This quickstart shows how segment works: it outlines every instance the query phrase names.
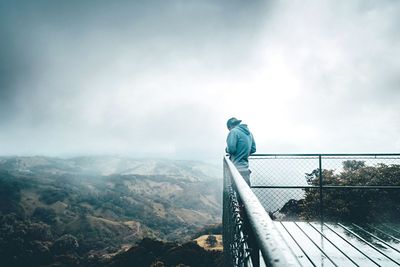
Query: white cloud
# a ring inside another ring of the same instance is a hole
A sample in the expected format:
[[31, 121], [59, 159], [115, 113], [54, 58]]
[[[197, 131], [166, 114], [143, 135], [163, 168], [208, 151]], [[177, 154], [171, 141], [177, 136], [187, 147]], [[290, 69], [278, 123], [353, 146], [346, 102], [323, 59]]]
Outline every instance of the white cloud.
[[114, 6], [110, 15], [101, 8], [99, 12], [77, 18], [72, 26], [51, 18], [40, 20], [28, 39], [32, 42], [26, 51], [36, 55], [32, 61], [35, 71], [25, 79], [19, 78], [13, 117], [0, 121], [5, 128], [1, 130], [0, 149], [6, 153], [70, 154], [79, 153], [125, 153], [140, 156], [153, 155], [173, 157], [214, 158], [222, 155], [227, 131], [224, 123], [230, 116], [236, 116], [248, 123], [256, 138], [260, 152], [268, 153], [291, 152], [379, 152], [399, 150], [399, 111], [397, 106], [400, 96], [398, 73], [400, 65], [400, 36], [397, 28], [400, 9], [400, 4], [392, 1], [366, 4], [362, 1], [339, 1], [279, 2], [269, 6], [267, 11], [262, 4], [249, 7], [229, 6], [238, 12], [236, 17], [223, 12], [227, 9], [211, 3], [200, 5], [178, 1], [176, 6], [160, 10], [147, 9], [143, 14], [129, 16]]

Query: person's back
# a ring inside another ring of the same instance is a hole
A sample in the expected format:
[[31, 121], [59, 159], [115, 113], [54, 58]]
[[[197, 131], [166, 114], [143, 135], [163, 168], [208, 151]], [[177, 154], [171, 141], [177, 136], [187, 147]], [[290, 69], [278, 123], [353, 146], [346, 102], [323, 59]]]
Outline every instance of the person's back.
[[230, 158], [238, 170], [249, 185], [250, 185], [250, 180], [249, 182], [250, 174], [248, 158], [252, 153], [255, 153], [256, 149], [255, 141], [246, 124], [240, 124], [242, 120], [237, 120], [236, 118], [232, 118], [227, 122], [227, 126], [230, 131], [227, 138], [227, 145], [226, 152], [230, 154]]

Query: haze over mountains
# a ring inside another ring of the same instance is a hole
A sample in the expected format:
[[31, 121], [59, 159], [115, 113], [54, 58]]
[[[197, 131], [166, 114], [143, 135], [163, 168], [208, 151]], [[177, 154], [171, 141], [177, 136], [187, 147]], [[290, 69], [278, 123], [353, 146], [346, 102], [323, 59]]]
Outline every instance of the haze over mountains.
[[197, 161], [186, 161], [159, 159], [134, 159], [125, 157], [109, 156], [92, 156], [67, 158], [65, 159], [61, 158], [38, 156], [32, 157], [0, 157], [0, 168], [5, 170], [27, 172], [40, 170], [46, 172], [71, 173], [94, 174], [100, 175], [121, 174], [156, 175], [166, 175], [171, 177], [175, 176], [185, 178], [192, 177], [198, 179], [206, 179], [220, 177], [221, 173], [219, 166], [209, 164]]
[[[198, 231], [205, 226], [221, 223], [221, 212], [222, 180], [218, 166], [192, 161], [181, 161], [150, 159], [136, 159], [108, 157], [79, 157], [66, 159], [45, 157], [0, 157], [0, 211], [2, 215], [1, 230], [3, 236], [0, 242], [0, 254], [6, 253], [2, 245], [18, 246], [22, 249], [7, 251], [17, 257], [27, 257], [26, 251], [41, 251], [54, 252], [59, 243], [77, 244], [71, 248], [78, 258], [96, 255], [103, 257], [132, 245], [147, 237], [160, 240], [185, 242], [192, 240]], [[33, 239], [25, 234], [30, 231], [37, 232]], [[8, 230], [11, 226], [14, 230], [11, 234]], [[65, 248], [64, 253], [70, 251]]]

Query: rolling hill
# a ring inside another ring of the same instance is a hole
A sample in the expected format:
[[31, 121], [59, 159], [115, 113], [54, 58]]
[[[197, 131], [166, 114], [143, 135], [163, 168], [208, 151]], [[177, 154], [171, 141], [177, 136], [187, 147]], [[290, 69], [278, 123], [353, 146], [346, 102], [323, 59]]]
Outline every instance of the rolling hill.
[[[45, 157], [0, 157], [0, 193], [1, 231], [5, 232], [0, 241], [0, 256], [13, 254], [17, 257], [27, 257], [24, 253], [32, 247], [52, 252], [57, 240], [73, 244], [78, 243], [72, 250], [78, 258], [114, 253], [124, 248], [134, 245], [144, 238], [150, 238], [162, 241], [179, 242], [189, 242], [198, 230], [208, 225], [221, 223], [221, 211], [222, 180], [217, 167], [196, 161], [150, 160], [117, 157], [83, 157], [66, 159]], [[18, 251], [3, 247], [12, 242], [23, 248]], [[37, 232], [37, 239], [25, 235], [30, 231]], [[12, 236], [7, 231], [10, 227], [17, 229]]]

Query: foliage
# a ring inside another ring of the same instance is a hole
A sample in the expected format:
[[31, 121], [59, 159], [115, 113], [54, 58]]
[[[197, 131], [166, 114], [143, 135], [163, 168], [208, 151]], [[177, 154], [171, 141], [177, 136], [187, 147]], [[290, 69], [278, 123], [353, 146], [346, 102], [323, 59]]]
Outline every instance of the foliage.
[[216, 237], [213, 235], [209, 235], [206, 240], [205, 239], [207, 245], [210, 247], [214, 247], [216, 246], [218, 242]]
[[175, 243], [159, 241], [145, 238], [138, 245], [133, 247], [127, 251], [119, 254], [104, 265], [110, 267], [135, 266], [139, 267], [156, 266], [186, 266], [197, 267], [208, 266], [206, 267], [222, 266], [222, 252], [211, 251], [207, 251], [200, 247], [196, 243], [191, 242], [180, 245]]
[[41, 195], [40, 200], [49, 205], [50, 205], [58, 201], [63, 201], [68, 195], [65, 191], [58, 189], [48, 189], [43, 191], [42, 191]]
[[197, 230], [196, 234], [194, 235], [193, 235], [192, 239], [195, 239], [201, 236], [206, 235], [222, 235], [223, 229], [222, 230], [222, 225], [220, 222], [219, 224], [215, 224], [207, 225]]
[[[112, 255], [121, 249], [121, 245], [134, 244], [147, 237], [163, 240], [186, 242], [204, 225], [219, 222], [220, 214], [220, 181], [189, 179], [185, 177], [170, 177], [166, 175], [127, 175], [117, 174], [106, 176], [82, 173], [78, 168], [68, 168], [69, 164], [61, 164], [64, 160], [58, 159], [56, 164], [51, 162], [35, 167], [22, 163], [29, 158], [20, 161], [10, 160], [0, 164], [0, 266], [105, 266], [99, 263], [105, 253]], [[157, 259], [149, 263], [157, 265]], [[180, 245], [174, 244], [171, 248]], [[179, 249], [174, 252], [181, 253]], [[168, 260], [163, 259], [162, 264]]]
[[54, 223], [56, 219], [56, 214], [54, 210], [52, 209], [40, 207], [37, 207], [34, 211], [32, 215], [33, 218], [39, 221], [41, 221], [50, 225]]
[[50, 253], [49, 246], [53, 237], [49, 226], [43, 223], [33, 223], [29, 220], [25, 220], [14, 213], [4, 215], [0, 213], [0, 257], [2, 266], [34, 266], [45, 263], [50, 262]]
[[6, 213], [19, 211], [17, 212], [21, 214], [21, 210], [19, 204], [21, 197], [21, 187], [20, 183], [16, 180], [9, 173], [5, 172], [0, 172], [0, 212]]
[[[323, 213], [325, 219], [335, 221], [391, 221], [400, 219], [400, 197], [399, 190], [389, 189], [324, 189], [323, 194]], [[345, 186], [400, 186], [400, 165], [394, 165], [379, 164], [375, 166], [368, 166], [362, 161], [353, 161], [343, 161], [343, 171], [337, 174], [332, 170], [328, 170], [324, 169], [322, 172], [324, 185]], [[300, 217], [307, 219], [314, 219], [318, 218], [320, 201], [319, 189], [305, 189], [305, 197], [301, 204]], [[306, 176], [309, 185], [319, 185], [319, 170], [315, 170]]]
[[57, 255], [62, 254], [67, 254], [76, 252], [79, 246], [78, 240], [75, 236], [68, 234], [62, 236], [56, 240], [54, 242], [51, 249], [52, 249], [53, 253]]

